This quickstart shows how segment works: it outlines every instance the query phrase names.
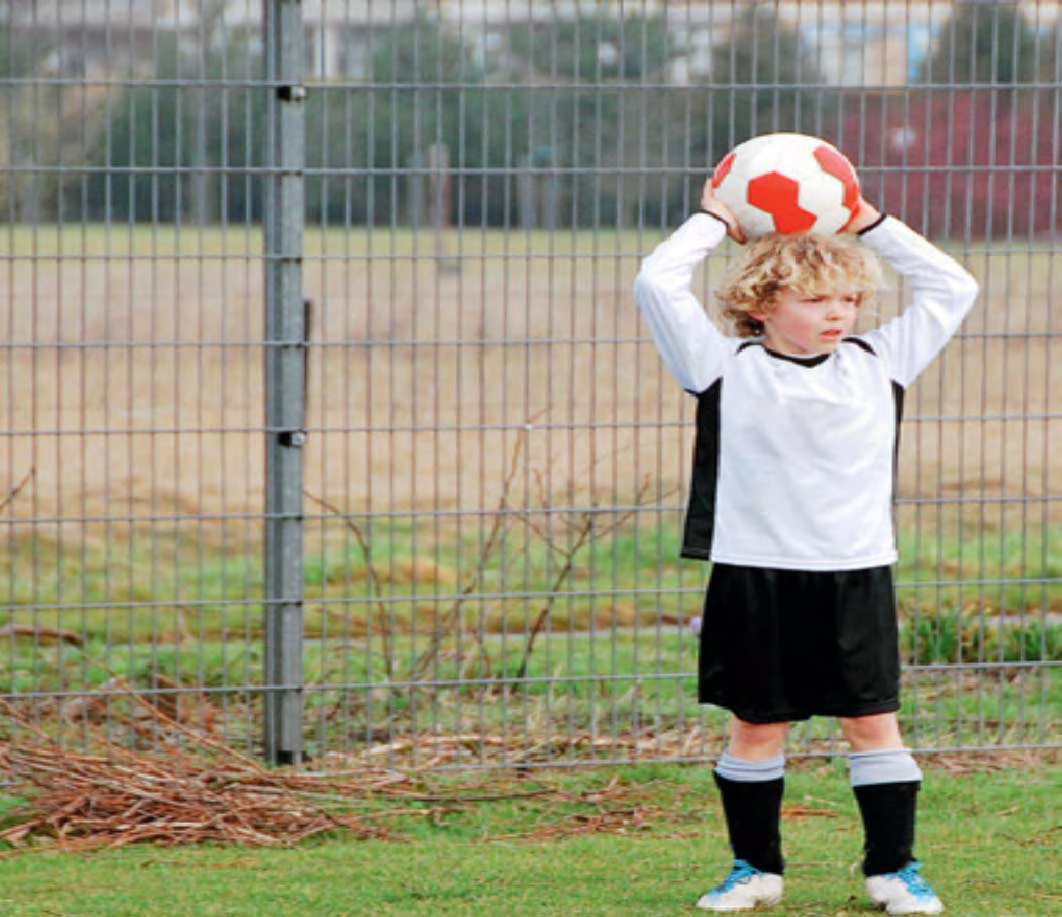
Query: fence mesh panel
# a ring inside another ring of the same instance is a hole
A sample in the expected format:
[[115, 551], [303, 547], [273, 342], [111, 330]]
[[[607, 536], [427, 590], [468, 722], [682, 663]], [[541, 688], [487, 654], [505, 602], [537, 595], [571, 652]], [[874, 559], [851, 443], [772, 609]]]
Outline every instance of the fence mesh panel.
[[[303, 748], [314, 760], [465, 767], [701, 759], [718, 754], [725, 717], [696, 703], [697, 623], [707, 569], [677, 559], [692, 436], [693, 404], [663, 371], [630, 292], [640, 259], [696, 206], [702, 181], [732, 145], [757, 133], [791, 129], [830, 139], [857, 164], [866, 196], [955, 254], [981, 281], [982, 298], [958, 337], [907, 397], [896, 514], [906, 740], [918, 750], [1058, 747], [1062, 733], [1062, 555], [1059, 276], [1062, 20], [1057, 3], [630, 2], [561, 4], [326, 0], [34, 0], [0, 7], [0, 684], [0, 737], [50, 733], [69, 744], [158, 742], [159, 713], [262, 754], [264, 696], [282, 690], [301, 695]], [[278, 84], [264, 76], [270, 13], [299, 10], [305, 157], [298, 228], [308, 354], [301, 495], [302, 523], [302, 684], [275, 684], [266, 678], [266, 395], [267, 220], [292, 219], [263, 206], [265, 183], [283, 170], [268, 153]], [[791, 755], [829, 753], [840, 740], [833, 722], [815, 720], [792, 730]], [[712, 253], [696, 282], [703, 303], [738, 250], [729, 244]], [[897, 314], [907, 293], [893, 276], [867, 326]]]

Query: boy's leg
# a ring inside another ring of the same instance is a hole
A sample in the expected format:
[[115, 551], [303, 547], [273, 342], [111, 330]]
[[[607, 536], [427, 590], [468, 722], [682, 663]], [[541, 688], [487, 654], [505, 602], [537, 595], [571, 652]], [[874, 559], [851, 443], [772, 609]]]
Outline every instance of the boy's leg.
[[764, 872], [779, 874], [783, 872], [780, 833], [780, 813], [784, 784], [784, 760], [782, 749], [788, 723], [752, 724], [733, 717], [729, 744], [714, 769], [714, 777], [721, 794], [731, 847], [735, 857]]
[[864, 824], [865, 842], [863, 872], [867, 879], [867, 889], [875, 903], [886, 908], [889, 914], [936, 914], [943, 909], [939, 900], [918, 873], [918, 865], [913, 853], [918, 792], [921, 785], [922, 773], [908, 750], [902, 744], [896, 714], [891, 713], [864, 717], [841, 719], [841, 726], [853, 749], [849, 757], [851, 781]]
[[720, 912], [739, 911], [776, 903], [781, 899], [783, 863], [780, 835], [780, 812], [784, 783], [784, 758], [781, 751], [787, 724], [750, 724], [733, 718], [730, 742], [714, 769], [714, 778], [720, 790], [729, 839], [735, 862], [730, 876], [698, 901], [698, 908]]
[[914, 827], [916, 800], [922, 774], [910, 753], [902, 744], [896, 714], [890, 713], [871, 716], [840, 719], [841, 727], [852, 748], [849, 758], [851, 783], [859, 805], [865, 829], [865, 855], [863, 869], [865, 876], [896, 872], [913, 860]]

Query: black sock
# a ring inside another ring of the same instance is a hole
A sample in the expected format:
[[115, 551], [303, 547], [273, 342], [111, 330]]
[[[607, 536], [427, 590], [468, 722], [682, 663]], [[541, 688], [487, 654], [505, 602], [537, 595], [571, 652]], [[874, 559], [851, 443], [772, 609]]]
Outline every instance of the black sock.
[[714, 777], [721, 794], [731, 847], [735, 858], [744, 860], [757, 869], [768, 873], [783, 874], [784, 864], [781, 849], [780, 814], [785, 778], [762, 781], [747, 782], [730, 780], [714, 772]]
[[854, 787], [854, 792], [862, 815], [865, 837], [864, 875], [870, 876], [896, 872], [906, 867], [914, 858], [913, 852], [917, 795], [921, 785], [919, 781], [897, 783], [875, 784]]

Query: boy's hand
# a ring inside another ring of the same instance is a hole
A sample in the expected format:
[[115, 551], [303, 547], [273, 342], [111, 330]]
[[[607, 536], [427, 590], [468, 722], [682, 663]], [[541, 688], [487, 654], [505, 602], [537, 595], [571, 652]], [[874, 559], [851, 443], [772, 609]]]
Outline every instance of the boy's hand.
[[855, 234], [872, 225], [882, 217], [881, 212], [861, 197], [859, 203], [858, 208], [855, 215], [842, 231]]
[[709, 178], [703, 186], [700, 204], [701, 209], [718, 217], [726, 223], [728, 236], [739, 244], [747, 243], [747, 238], [731, 209], [721, 202], [715, 195]]

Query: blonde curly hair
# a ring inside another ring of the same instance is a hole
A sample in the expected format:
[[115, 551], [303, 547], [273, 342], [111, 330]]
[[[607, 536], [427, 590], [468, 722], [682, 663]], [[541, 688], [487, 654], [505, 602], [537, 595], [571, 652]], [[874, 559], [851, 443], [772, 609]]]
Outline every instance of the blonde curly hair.
[[834, 292], [855, 293], [858, 297], [858, 305], [862, 306], [871, 300], [881, 284], [880, 267], [873, 253], [847, 235], [767, 234], [753, 241], [744, 256], [730, 271], [715, 295], [725, 317], [731, 321], [738, 337], [754, 337], [764, 334], [764, 324], [753, 316], [752, 312], [769, 312], [775, 305], [778, 292], [785, 287], [802, 295]]

